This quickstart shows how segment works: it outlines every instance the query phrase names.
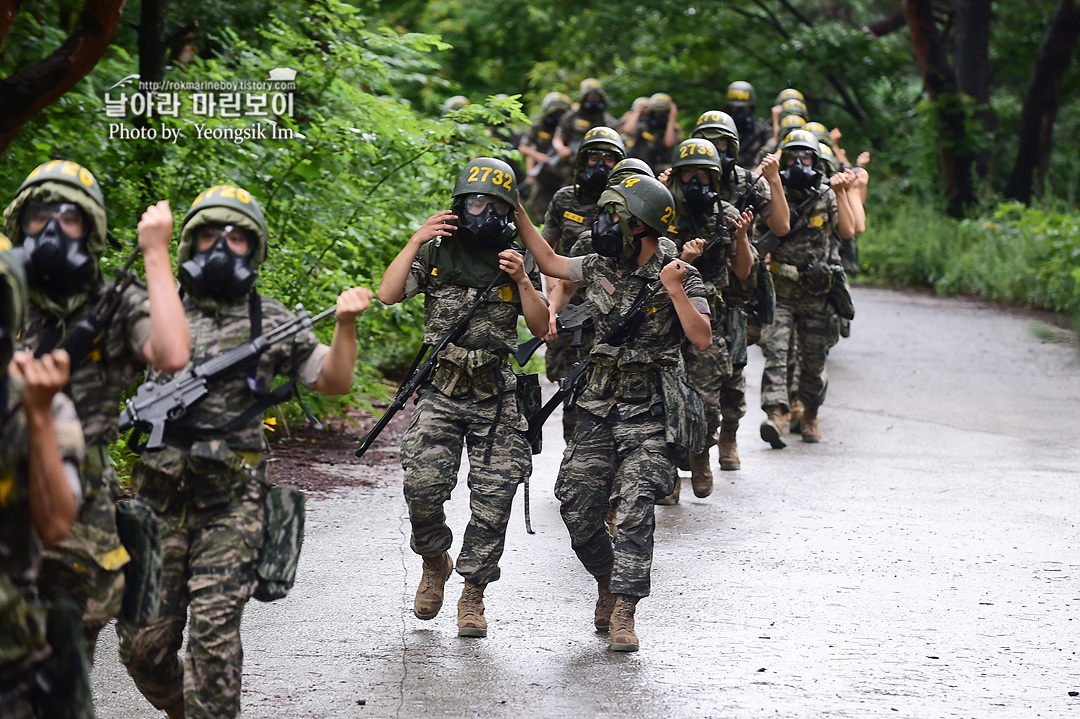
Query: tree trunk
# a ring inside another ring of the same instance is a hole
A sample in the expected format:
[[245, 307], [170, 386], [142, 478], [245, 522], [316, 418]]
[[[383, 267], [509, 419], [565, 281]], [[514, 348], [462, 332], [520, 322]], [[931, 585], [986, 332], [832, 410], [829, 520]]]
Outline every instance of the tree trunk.
[[963, 99], [959, 93], [955, 75], [948, 61], [934, 18], [932, 0], [905, 0], [905, 12], [910, 30], [914, 52], [924, 79], [924, 83], [936, 111], [936, 142], [938, 159], [945, 184], [946, 206], [948, 213], [955, 217], [962, 217], [974, 200], [972, 176], [972, 158], [966, 130], [966, 113]]
[[0, 47], [1, 49], [19, 10], [20, 0], [0, 0]]
[[[992, 0], [957, 0], [955, 64], [959, 91], [973, 98], [976, 104], [976, 116], [984, 133], [988, 133], [992, 130], [994, 119], [989, 104], [989, 48]], [[976, 168], [979, 175], [985, 177], [988, 171], [988, 154], [986, 149], [981, 149], [975, 153]]]
[[140, 82], [151, 82], [160, 83], [164, 78], [168, 46], [166, 42], [165, 23], [169, 8], [169, 0], [142, 0], [138, 32], [138, 42]]
[[118, 29], [126, 0], [87, 0], [77, 24], [65, 42], [48, 57], [0, 82], [0, 145], [0, 156], [4, 152], [24, 125], [35, 115], [64, 94], [91, 71], [103, 55]]
[[1036, 56], [1024, 100], [1019, 135], [1019, 152], [1005, 191], [1006, 195], [1027, 204], [1032, 200], [1035, 170], [1040, 170], [1040, 186], [1044, 180], [1052, 145], [1061, 81], [1069, 63], [1080, 32], [1080, 11], [1075, 0], [1059, 0]]

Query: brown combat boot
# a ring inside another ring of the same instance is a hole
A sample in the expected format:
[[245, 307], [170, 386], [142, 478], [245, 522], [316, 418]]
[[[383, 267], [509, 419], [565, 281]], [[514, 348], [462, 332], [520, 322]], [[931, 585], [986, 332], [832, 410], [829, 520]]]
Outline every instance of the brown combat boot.
[[444, 586], [453, 569], [453, 561], [448, 552], [436, 558], [423, 558], [423, 572], [414, 602], [414, 615], [421, 620], [429, 620], [434, 618], [440, 611], [444, 598]]
[[674, 505], [679, 503], [679, 499], [681, 486], [681, 476], [676, 476], [674, 488], [672, 492], [667, 496], [656, 501], [656, 505], [669, 506]]
[[784, 430], [783, 411], [781, 406], [777, 405], [771, 405], [764, 408], [767, 416], [765, 421], [760, 425], [760, 435], [762, 439], [770, 444], [775, 449], [780, 449], [786, 447], [786, 441], [784, 438]]
[[805, 411], [805, 407], [799, 398], [792, 399], [789, 422], [788, 425], [788, 432], [792, 434], [801, 434], [801, 421]]
[[611, 576], [611, 572], [595, 577], [598, 587], [598, 596], [594, 613], [594, 625], [597, 632], [604, 633], [608, 632], [610, 623], [611, 615], [615, 604], [616, 598], [609, 590]]
[[691, 475], [691, 482], [694, 495], [699, 498], [703, 498], [707, 497], [711, 494], [713, 487], [713, 476], [711, 470], [709, 454], [708, 449], [704, 452], [700, 453], [689, 452], [689, 460]]
[[627, 595], [616, 595], [616, 602], [611, 615], [610, 628], [610, 637], [609, 650], [623, 652], [633, 652], [639, 650], [639, 642], [634, 630], [634, 617], [636, 606], [640, 598]]
[[486, 585], [478, 585], [466, 579], [461, 597], [458, 603], [458, 624], [459, 630], [458, 635], [464, 637], [487, 637], [487, 624], [484, 613], [483, 595]]
[[171, 706], [163, 708], [166, 713], [167, 719], [185, 719], [185, 706], [182, 698]]
[[721, 470], [726, 471], [740, 470], [741, 466], [739, 456], [737, 450], [736, 435], [738, 427], [738, 422], [731, 423], [722, 422], [718, 443], [719, 460]]
[[801, 433], [802, 441], [809, 443], [817, 443], [821, 441], [822, 436], [818, 426], [818, 418], [817, 416], [819, 407], [807, 405], [802, 416]]

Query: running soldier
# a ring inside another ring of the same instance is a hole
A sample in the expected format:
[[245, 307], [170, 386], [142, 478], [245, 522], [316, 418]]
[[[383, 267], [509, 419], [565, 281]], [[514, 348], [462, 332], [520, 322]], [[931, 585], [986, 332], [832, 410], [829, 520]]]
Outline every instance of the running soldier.
[[764, 156], [766, 145], [773, 136], [771, 124], [755, 118], [756, 92], [750, 83], [743, 81], [734, 81], [727, 87], [727, 110], [737, 126], [740, 142], [738, 165], [748, 169], [756, 168]]
[[517, 148], [526, 159], [527, 175], [526, 184], [531, 186], [528, 208], [532, 216], [539, 218], [544, 217], [551, 199], [555, 192], [565, 184], [563, 172], [556, 167], [557, 155], [552, 143], [555, 131], [563, 115], [570, 110], [570, 98], [563, 93], [551, 92], [544, 97], [539, 116]]

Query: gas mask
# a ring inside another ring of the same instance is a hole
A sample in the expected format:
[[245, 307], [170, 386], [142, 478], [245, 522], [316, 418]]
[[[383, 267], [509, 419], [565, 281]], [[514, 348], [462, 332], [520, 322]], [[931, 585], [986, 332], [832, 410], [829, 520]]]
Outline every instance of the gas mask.
[[660, 113], [650, 113], [648, 117], [648, 123], [651, 129], [656, 130], [661, 130], [667, 127], [668, 121], [668, 116], [667, 112], [662, 112]]
[[637, 225], [641, 230], [637, 233], [632, 233], [628, 223], [621, 217], [617, 221], [611, 216], [615, 208], [611, 205], [600, 213], [593, 225], [591, 239], [593, 250], [602, 257], [616, 258], [624, 262], [637, 255], [641, 247], [641, 240], [648, 232], [648, 228], [642, 224]]
[[745, 138], [753, 132], [754, 126], [754, 120], [752, 112], [749, 108], [733, 108], [730, 114], [737, 128], [741, 138]]
[[735, 163], [735, 158], [730, 157], [725, 153], [720, 153], [721, 175], [722, 182], [726, 185], [730, 183]]
[[87, 248], [87, 240], [89, 236], [88, 221], [84, 212], [74, 203], [44, 203], [32, 202], [23, 212], [22, 230], [25, 238], [21, 246], [29, 284], [47, 289], [47, 294], [61, 296], [73, 294], [88, 287], [97, 278], [97, 264]]
[[604, 161], [600, 160], [592, 167], [585, 166], [577, 177], [579, 187], [583, 193], [590, 196], [597, 197], [603, 192], [610, 176], [611, 170]]
[[543, 124], [546, 129], [553, 131], [558, 125], [564, 112], [563, 110], [558, 110], [550, 113], [543, 118]]
[[818, 185], [821, 179], [821, 173], [816, 170], [811, 166], [804, 165], [801, 161], [796, 160], [796, 162], [783, 170], [779, 173], [784, 186], [794, 190], [808, 190]]
[[601, 115], [606, 109], [606, 104], [602, 98], [594, 97], [590, 97], [581, 103], [581, 108], [582, 112], [588, 115]]
[[697, 176], [693, 176], [689, 182], [682, 184], [682, 191], [688, 208], [692, 214], [704, 214], [710, 212], [718, 199], [717, 193], [712, 191], [711, 187], [702, 184]]
[[506, 202], [493, 196], [477, 193], [473, 193], [461, 197], [455, 201], [452, 209], [458, 217], [456, 236], [464, 248], [486, 249], [506, 249], [518, 228], [508, 218], [510, 208]]
[[[213, 244], [206, 250], [194, 252], [191, 257], [180, 265], [179, 272], [180, 278], [185, 287], [196, 297], [209, 297], [225, 301], [238, 299], [250, 291], [257, 277], [257, 270], [251, 268], [250, 263], [256, 243], [247, 230], [227, 224], [221, 230]], [[249, 250], [241, 256], [229, 249], [227, 238], [229, 233], [242, 232], [249, 238]]]

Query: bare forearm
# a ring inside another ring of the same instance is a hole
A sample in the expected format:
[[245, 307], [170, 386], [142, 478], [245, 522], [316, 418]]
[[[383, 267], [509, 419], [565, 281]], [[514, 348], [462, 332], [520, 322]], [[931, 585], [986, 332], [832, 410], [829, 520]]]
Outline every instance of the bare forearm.
[[533, 256], [540, 271], [545, 275], [562, 279], [567, 279], [567, 258], [557, 255], [549, 244], [542, 237], [525, 212], [519, 209], [517, 216], [520, 236], [526, 248]]
[[842, 238], [852, 237], [855, 233], [855, 224], [847, 198], [847, 189], [842, 189], [837, 195], [837, 230]]
[[778, 177], [775, 181], [770, 180], [771, 201], [770, 214], [766, 222], [770, 230], [778, 237], [786, 236], [790, 231], [790, 208], [781, 182]]
[[380, 301], [387, 305], [391, 305], [401, 301], [405, 298], [404, 288], [410, 271], [422, 244], [410, 240], [385, 270], [377, 295]]
[[731, 267], [734, 274], [740, 278], [746, 278], [750, 273], [753, 263], [753, 256], [748, 237], [746, 233], [737, 233], [735, 238], [736, 244], [736, 252], [731, 262]]
[[314, 386], [315, 390], [325, 395], [332, 396], [346, 395], [351, 389], [357, 352], [356, 318], [350, 320], [337, 322], [335, 328], [329, 351], [324, 361], [323, 367]]
[[517, 284], [522, 305], [522, 313], [525, 318], [527, 326], [532, 334], [537, 337], [542, 337], [547, 333], [549, 314], [547, 305], [530, 281], [527, 278], [524, 282]]
[[29, 484], [29, 506], [32, 522], [43, 543], [48, 546], [60, 541], [69, 533], [77, 512], [76, 500], [68, 485], [52, 418], [51, 411], [33, 411], [28, 408], [27, 412], [29, 456], [28, 466]]
[[149, 364], [167, 373], [180, 371], [190, 360], [191, 337], [184, 310], [176, 285], [167, 253], [156, 251], [144, 252], [144, 261], [150, 310], [151, 328], [150, 335], [144, 350]]
[[712, 337], [711, 328], [708, 316], [701, 314], [690, 302], [681, 285], [676, 291], [668, 290], [681, 325], [686, 336], [696, 348], [703, 351], [709, 348], [712, 343]]

